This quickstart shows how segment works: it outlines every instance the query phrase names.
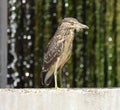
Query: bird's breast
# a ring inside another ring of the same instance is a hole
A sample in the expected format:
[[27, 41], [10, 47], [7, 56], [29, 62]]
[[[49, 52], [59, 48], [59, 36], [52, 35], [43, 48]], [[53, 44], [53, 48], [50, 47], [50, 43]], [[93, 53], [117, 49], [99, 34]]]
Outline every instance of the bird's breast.
[[63, 49], [62, 54], [60, 58], [60, 67], [62, 68], [67, 61], [68, 61], [70, 57], [72, 52], [72, 48], [74, 36], [69, 36], [68, 39], [67, 37], [63, 43]]

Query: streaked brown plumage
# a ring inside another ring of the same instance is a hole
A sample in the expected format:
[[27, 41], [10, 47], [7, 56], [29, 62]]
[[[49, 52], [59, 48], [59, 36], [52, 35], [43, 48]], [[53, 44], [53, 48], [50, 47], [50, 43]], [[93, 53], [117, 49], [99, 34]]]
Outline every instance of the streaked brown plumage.
[[[62, 21], [61, 25], [58, 28], [55, 34], [48, 44], [44, 54], [42, 69], [41, 77], [42, 79], [42, 84], [49, 85], [51, 82], [53, 78], [53, 74], [55, 71], [55, 67], [56, 69], [57, 70], [62, 69], [62, 68], [66, 62], [67, 62], [70, 57], [72, 52], [72, 48], [74, 36], [74, 30], [78, 30], [86, 28], [87, 29], [88, 27], [87, 26], [80, 23], [74, 18], [64, 18]], [[59, 62], [58, 60], [59, 58]], [[56, 66], [57, 64], [57, 68]], [[56, 85], [57, 87], [57, 84]]]

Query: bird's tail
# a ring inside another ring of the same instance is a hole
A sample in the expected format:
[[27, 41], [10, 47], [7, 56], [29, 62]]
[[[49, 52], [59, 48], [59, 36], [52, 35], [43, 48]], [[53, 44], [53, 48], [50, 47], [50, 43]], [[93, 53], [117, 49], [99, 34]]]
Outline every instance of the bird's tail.
[[53, 79], [53, 74], [50, 72], [43, 72], [42, 70], [41, 77], [42, 85], [44, 85], [49, 86], [51, 83]]

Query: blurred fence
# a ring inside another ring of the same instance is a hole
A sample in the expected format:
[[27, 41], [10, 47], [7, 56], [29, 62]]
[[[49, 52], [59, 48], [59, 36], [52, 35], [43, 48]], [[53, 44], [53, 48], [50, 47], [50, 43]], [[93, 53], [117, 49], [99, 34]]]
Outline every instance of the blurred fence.
[[120, 86], [120, 79], [119, 54], [119, 45], [120, 47], [118, 35], [120, 34], [117, 30], [120, 29], [120, 23], [118, 19], [120, 10], [120, 1], [114, 0], [18, 0], [20, 1], [14, 0], [8, 0], [8, 30], [7, 28], [8, 36], [8, 68], [7, 83], [7, 87], [13, 87], [17, 88], [22, 87], [42, 87], [40, 81], [40, 76], [42, 59], [44, 50], [49, 40], [53, 35], [57, 27], [61, 21], [65, 17], [75, 17], [81, 22], [89, 26], [90, 29], [87, 31], [76, 33], [74, 43], [72, 56], [68, 63], [64, 67], [62, 73], [62, 83], [64, 87], [109, 87]]

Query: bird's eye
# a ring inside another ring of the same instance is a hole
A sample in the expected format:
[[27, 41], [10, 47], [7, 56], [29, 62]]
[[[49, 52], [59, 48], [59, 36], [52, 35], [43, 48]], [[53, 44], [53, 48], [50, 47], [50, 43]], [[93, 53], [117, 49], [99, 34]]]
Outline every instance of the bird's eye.
[[71, 21], [70, 24], [73, 25], [74, 25], [74, 22]]

